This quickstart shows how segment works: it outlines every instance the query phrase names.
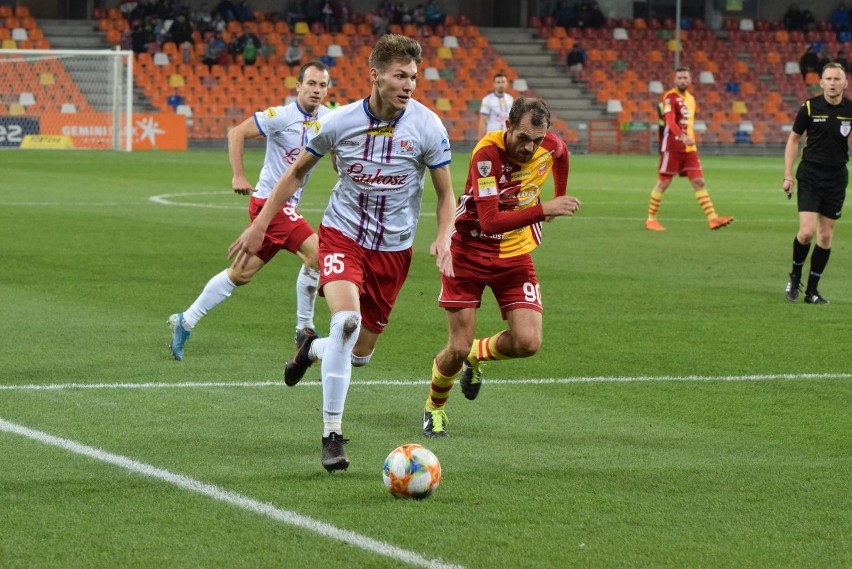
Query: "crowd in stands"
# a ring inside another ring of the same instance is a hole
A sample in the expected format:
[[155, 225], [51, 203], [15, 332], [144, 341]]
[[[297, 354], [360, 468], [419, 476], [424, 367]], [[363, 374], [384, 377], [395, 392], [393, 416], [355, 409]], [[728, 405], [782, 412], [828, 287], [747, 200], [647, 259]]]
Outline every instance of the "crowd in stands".
[[543, 3], [540, 16], [544, 18], [551, 18], [556, 25], [567, 28], [603, 28], [606, 24], [606, 19], [597, 2], [584, 0], [574, 3], [564, 0]]

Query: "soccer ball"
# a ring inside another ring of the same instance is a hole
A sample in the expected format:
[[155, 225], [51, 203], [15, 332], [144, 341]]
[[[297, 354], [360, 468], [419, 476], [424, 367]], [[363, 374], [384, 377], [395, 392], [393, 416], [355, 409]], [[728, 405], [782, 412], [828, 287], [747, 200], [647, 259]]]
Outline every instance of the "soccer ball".
[[397, 498], [406, 498], [423, 499], [432, 494], [439, 484], [441, 477], [441, 466], [436, 456], [430, 451], [419, 444], [405, 444], [396, 448], [389, 454], [384, 463], [383, 472], [384, 483], [391, 495]]

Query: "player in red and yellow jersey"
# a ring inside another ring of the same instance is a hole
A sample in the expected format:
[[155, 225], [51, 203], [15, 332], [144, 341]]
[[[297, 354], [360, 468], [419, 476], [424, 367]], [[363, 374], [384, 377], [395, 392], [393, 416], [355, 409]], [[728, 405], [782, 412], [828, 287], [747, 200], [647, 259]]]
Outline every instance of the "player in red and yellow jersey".
[[696, 113], [696, 103], [694, 97], [688, 90], [691, 83], [690, 71], [682, 67], [675, 71], [675, 87], [664, 94], [662, 101], [665, 126], [662, 134], [658, 180], [651, 194], [645, 228], [654, 231], [666, 231], [656, 218], [663, 195], [675, 175], [688, 177], [695, 191], [695, 195], [707, 218], [710, 229], [718, 229], [731, 223], [734, 218], [717, 215], [705, 185], [703, 172], [695, 143], [693, 127]]
[[[530, 253], [541, 242], [541, 223], [557, 216], [573, 215], [581, 204], [577, 198], [565, 195], [569, 165], [568, 150], [564, 142], [549, 131], [550, 111], [540, 99], [521, 97], [512, 104], [505, 130], [490, 132], [476, 146], [472, 155], [465, 192], [459, 199], [451, 248], [455, 276], [442, 276], [442, 287], [438, 304], [446, 309], [449, 331], [448, 344], [433, 361], [431, 389], [424, 414], [424, 435], [429, 436], [447, 436], [445, 405], [450, 389], [460, 374], [463, 394], [469, 399], [475, 399], [481, 385], [480, 361], [528, 357], [536, 353], [542, 341], [542, 307], [539, 283]], [[509, 328], [489, 337], [474, 340], [477, 310], [485, 287], [491, 288]], [[554, 199], [543, 202], [540, 195], [551, 171], [554, 179]]]

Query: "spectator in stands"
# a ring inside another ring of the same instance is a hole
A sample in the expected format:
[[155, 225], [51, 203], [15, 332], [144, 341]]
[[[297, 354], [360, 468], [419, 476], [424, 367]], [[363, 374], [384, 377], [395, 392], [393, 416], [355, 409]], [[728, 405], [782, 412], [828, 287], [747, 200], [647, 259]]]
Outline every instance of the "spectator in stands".
[[567, 61], [568, 71], [573, 81], [576, 81], [584, 66], [587, 60], [587, 54], [584, 48], [579, 43], [575, 43], [574, 45], [567, 55]]
[[786, 30], [791, 31], [805, 31], [807, 26], [806, 25], [804, 13], [799, 8], [795, 3], [790, 5], [790, 6], [783, 16], [783, 23]]
[[255, 20], [254, 12], [246, 0], [241, 0], [235, 8], [235, 16], [238, 21], [242, 23]]
[[372, 31], [378, 38], [389, 33], [389, 19], [379, 12], [373, 12], [370, 16], [370, 20]]
[[426, 21], [425, 9], [422, 3], [416, 6], [412, 12], [412, 22], [417, 28], [419, 30], [425, 25]]
[[166, 42], [173, 42], [179, 47], [185, 47], [185, 44], [190, 44], [190, 46], [194, 44], [193, 33], [193, 29], [185, 14], [183, 13], [179, 13], [166, 33]]
[[565, 0], [560, 0], [556, 5], [552, 15], [557, 26], [568, 28], [575, 25], [576, 21], [573, 7], [568, 4]]
[[349, 21], [351, 10], [349, 6], [348, 0], [337, 0], [333, 5], [333, 31], [338, 32], [342, 30], [343, 25]]
[[323, 4], [322, 9], [323, 23], [326, 30], [330, 32], [335, 33], [337, 30], [334, 29], [334, 11], [331, 0], [326, 0]]
[[153, 35], [144, 22], [136, 21], [133, 26], [131, 34], [131, 38], [132, 48], [135, 53], [143, 53], [148, 51], [148, 46], [154, 39]]
[[848, 69], [848, 60], [844, 48], [840, 47], [838, 50], [834, 61], [839, 64], [843, 67], [844, 71]]
[[480, 120], [478, 128], [478, 138], [482, 138], [487, 133], [496, 130], [502, 130], [506, 128], [506, 122], [509, 117], [510, 110], [514, 101], [513, 97], [506, 92], [508, 85], [508, 79], [505, 73], [501, 72], [496, 73], [493, 79], [493, 91], [485, 96], [482, 101], [480, 109]]
[[651, 193], [645, 226], [648, 231], [662, 232], [667, 229], [656, 219], [665, 192], [670, 185], [674, 176], [687, 176], [694, 190], [695, 198], [705, 215], [710, 229], [716, 230], [733, 222], [733, 217], [724, 217], [717, 214], [705, 184], [702, 167], [695, 143], [693, 126], [695, 118], [696, 102], [689, 90], [691, 83], [691, 75], [688, 68], [680, 67], [675, 71], [675, 86], [664, 94], [662, 98], [665, 121], [658, 171], [658, 179]]
[[242, 56], [244, 65], [254, 65], [262, 45], [260, 38], [250, 30], [249, 26], [243, 26], [243, 33], [233, 39], [229, 47], [229, 50], [236, 63], [238, 56]]
[[827, 48], [823, 46], [819, 53], [819, 62], [818, 73], [821, 73], [823, 69], [826, 65], [832, 61], [829, 55]]
[[595, 1], [581, 3], [577, 11], [577, 26], [583, 28], [600, 28], [604, 26], [605, 22], [605, 18], [597, 2]]
[[228, 0], [222, 0], [217, 6], [215, 10], [219, 13], [224, 21], [228, 22], [232, 21], [236, 19], [236, 7], [233, 3]]
[[334, 109], [340, 106], [340, 103], [336, 100], [336, 96], [334, 93], [330, 93], [325, 104], [329, 109]]
[[850, 27], [850, 15], [844, 3], [840, 3], [832, 13], [831, 20], [832, 27], [835, 32], [848, 31]]
[[291, 40], [287, 50], [284, 56], [284, 61], [291, 69], [300, 66], [303, 55], [302, 48], [298, 39], [294, 38]]
[[175, 88], [173, 93], [166, 100], [167, 104], [175, 110], [181, 105], [185, 105], [185, 99], [179, 92], [178, 88]]
[[217, 31], [212, 34], [205, 45], [205, 50], [202, 58], [202, 62], [212, 69], [212, 65], [225, 64], [225, 59], [227, 55], [227, 45], [222, 37], [222, 33]]
[[813, 46], [814, 45], [809, 45], [804, 53], [801, 57], [799, 63], [800, 70], [803, 80], [805, 79], [808, 72], [813, 72], [820, 73], [820, 61], [819, 56]]
[[442, 7], [437, 2], [437, 0], [429, 0], [424, 8], [426, 24], [432, 27], [433, 29], [440, 25], [443, 25], [446, 20], [446, 13]]
[[210, 31], [214, 31], [213, 14], [208, 5], [207, 2], [202, 2], [199, 9], [191, 13], [190, 20], [192, 24], [202, 35]]

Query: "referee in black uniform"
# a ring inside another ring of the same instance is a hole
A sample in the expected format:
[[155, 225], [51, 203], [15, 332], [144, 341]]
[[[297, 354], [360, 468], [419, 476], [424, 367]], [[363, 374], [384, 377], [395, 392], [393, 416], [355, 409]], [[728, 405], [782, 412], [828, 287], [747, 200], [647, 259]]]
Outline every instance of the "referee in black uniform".
[[792, 195], [794, 183], [792, 169], [802, 135], [807, 132], [806, 142], [796, 174], [798, 185], [797, 199], [799, 215], [799, 229], [793, 244], [793, 264], [786, 290], [786, 301], [795, 302], [800, 294], [803, 269], [814, 235], [816, 239], [803, 300], [810, 304], [829, 304], [818, 291], [819, 281], [829, 260], [834, 227], [841, 214], [848, 181], [848, 139], [852, 130], [852, 101], [843, 96], [847, 83], [844, 67], [838, 63], [828, 63], [823, 67], [820, 82], [823, 93], [804, 102], [795, 119], [785, 150], [785, 165], [783, 187], [789, 199]]

